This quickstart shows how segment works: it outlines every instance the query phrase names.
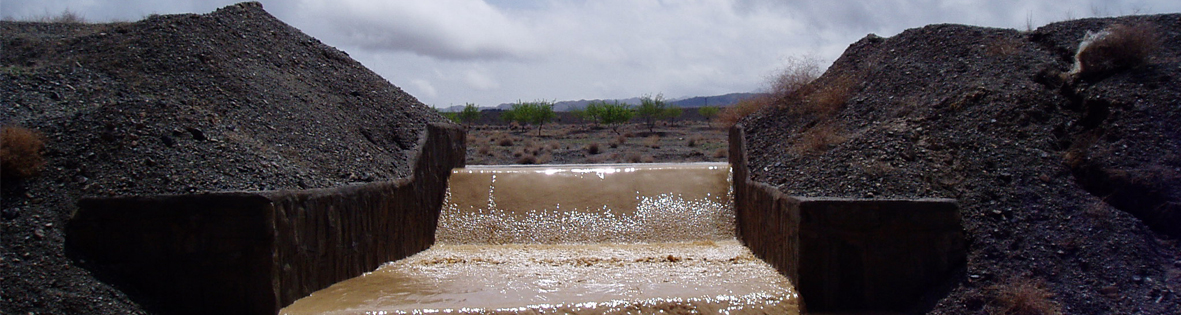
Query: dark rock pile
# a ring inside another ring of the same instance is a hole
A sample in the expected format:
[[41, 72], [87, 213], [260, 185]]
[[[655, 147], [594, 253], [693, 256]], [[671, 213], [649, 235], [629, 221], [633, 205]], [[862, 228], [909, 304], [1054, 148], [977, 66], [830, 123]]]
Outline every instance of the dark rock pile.
[[155, 15], [138, 22], [103, 24], [0, 22], [0, 123], [26, 127], [44, 135], [46, 165], [39, 177], [3, 181], [0, 229], [0, 313], [101, 314], [143, 313], [142, 309], [117, 289], [100, 282], [65, 257], [61, 227], [70, 216], [79, 197], [89, 195], [171, 194], [209, 191], [320, 188], [403, 177], [409, 174], [407, 159], [415, 154], [418, 139], [428, 122], [443, 122], [443, 117], [349, 57], [267, 14], [259, 3], [241, 3], [207, 14]]
[[[934, 25], [908, 30], [888, 39], [870, 35], [854, 44], [808, 89], [810, 97], [784, 99], [777, 107], [744, 119], [753, 179], [777, 186], [788, 195], [870, 198], [945, 197], [959, 199], [970, 244], [967, 272], [950, 291], [914, 310], [936, 314], [999, 313], [1027, 308], [1070, 314], [1181, 314], [1181, 198], [1181, 61], [1181, 14], [1076, 20], [1056, 23], [1027, 32], [956, 25]], [[1144, 63], [1114, 71], [1085, 75], [1068, 75], [1083, 35], [1117, 24], [1151, 27], [1157, 49]], [[1031, 306], [1013, 298], [1014, 292], [1047, 303]]]

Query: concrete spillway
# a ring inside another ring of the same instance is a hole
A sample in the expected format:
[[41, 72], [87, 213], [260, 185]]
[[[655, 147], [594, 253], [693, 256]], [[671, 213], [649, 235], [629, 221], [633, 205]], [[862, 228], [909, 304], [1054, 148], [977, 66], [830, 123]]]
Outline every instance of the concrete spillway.
[[632, 313], [798, 313], [797, 295], [790, 282], [736, 241], [729, 166], [723, 163], [688, 164], [592, 165], [526, 167], [471, 167], [452, 171], [448, 196], [441, 213], [434, 246], [419, 254], [385, 265], [372, 272], [320, 290], [282, 310], [282, 314], [441, 313], [481, 314], [492, 313], [573, 313], [577, 314]]

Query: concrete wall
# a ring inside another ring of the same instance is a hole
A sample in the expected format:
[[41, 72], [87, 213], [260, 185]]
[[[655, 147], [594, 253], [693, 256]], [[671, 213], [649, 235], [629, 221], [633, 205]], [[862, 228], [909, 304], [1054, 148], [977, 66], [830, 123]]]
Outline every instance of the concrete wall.
[[78, 211], [67, 225], [66, 252], [97, 275], [143, 301], [152, 310], [183, 314], [275, 314], [283, 306], [324, 287], [375, 269], [382, 263], [403, 258], [427, 248], [434, 242], [434, 232], [451, 168], [463, 167], [465, 150], [464, 133], [458, 126], [431, 124], [420, 142], [412, 176], [392, 181], [325, 189], [254, 192], [223, 192], [183, 195], [82, 198]]
[[947, 199], [888, 200], [795, 197], [786, 195], [773, 186], [750, 180], [744, 130], [737, 124], [730, 132], [730, 161], [733, 169], [735, 201], [739, 238], [756, 254], [793, 281], [810, 311], [905, 311], [914, 308], [921, 298], [936, 287], [961, 273], [966, 260], [965, 242], [957, 202]]

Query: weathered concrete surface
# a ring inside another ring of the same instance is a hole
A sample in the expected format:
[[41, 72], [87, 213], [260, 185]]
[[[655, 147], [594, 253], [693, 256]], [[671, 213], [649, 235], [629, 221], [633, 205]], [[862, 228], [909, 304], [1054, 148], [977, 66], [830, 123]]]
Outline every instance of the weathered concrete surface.
[[275, 314], [282, 307], [314, 291], [374, 269], [382, 263], [403, 258], [428, 248], [434, 241], [434, 232], [451, 168], [463, 167], [465, 150], [464, 133], [458, 126], [431, 124], [421, 141], [412, 176], [391, 181], [327, 189], [254, 192], [223, 192], [183, 195], [82, 198], [77, 212], [67, 226], [66, 251], [88, 269], [146, 303], [149, 308], [184, 314]]
[[956, 200], [941, 199], [889, 200], [822, 198], [806, 198], [787, 196], [773, 186], [750, 180], [744, 133], [740, 124], [736, 126], [730, 132], [730, 157], [733, 173], [738, 236], [757, 255], [794, 281], [808, 309], [812, 311], [908, 310], [933, 288], [960, 273], [966, 261], [965, 237]]

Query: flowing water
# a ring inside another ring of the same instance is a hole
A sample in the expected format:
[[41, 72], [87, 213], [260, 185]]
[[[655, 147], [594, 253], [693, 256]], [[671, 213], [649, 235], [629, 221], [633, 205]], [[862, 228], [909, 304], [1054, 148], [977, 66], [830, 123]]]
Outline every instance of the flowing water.
[[798, 314], [798, 297], [789, 281], [735, 240], [728, 165], [723, 163], [679, 164], [526, 166], [478, 166], [454, 170], [449, 181], [450, 187], [436, 235], [437, 243], [426, 251], [382, 266], [374, 271], [318, 291], [282, 310], [282, 314], [567, 314]]

